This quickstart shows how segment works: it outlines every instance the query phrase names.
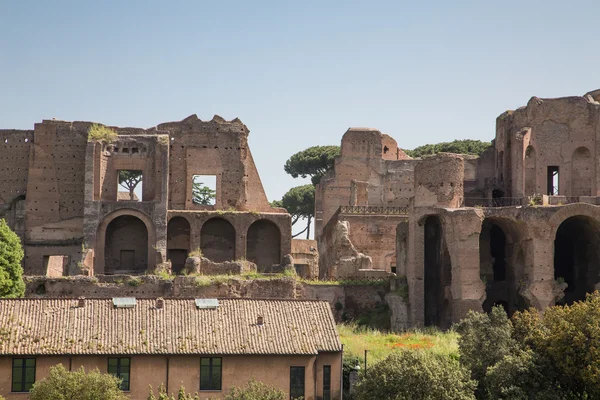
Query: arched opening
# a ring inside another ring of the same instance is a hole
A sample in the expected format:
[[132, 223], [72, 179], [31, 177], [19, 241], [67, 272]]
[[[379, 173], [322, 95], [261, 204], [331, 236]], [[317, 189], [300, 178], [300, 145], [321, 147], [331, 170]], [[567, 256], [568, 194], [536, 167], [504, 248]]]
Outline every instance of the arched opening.
[[190, 251], [190, 225], [186, 218], [180, 217], [174, 217], [169, 222], [167, 228], [167, 257], [171, 262], [172, 272], [179, 273], [183, 270], [188, 255]]
[[534, 147], [530, 145], [527, 147], [525, 155], [525, 195], [529, 196], [533, 195], [537, 193], [536, 170], [536, 153]]
[[480, 275], [486, 286], [486, 299], [482, 305], [484, 312], [491, 312], [492, 306], [501, 305], [510, 317], [514, 312], [527, 308], [526, 301], [519, 293], [518, 283], [524, 278], [524, 258], [516, 227], [508, 221], [490, 218], [486, 218], [483, 222], [479, 240], [480, 260]]
[[590, 196], [592, 192], [592, 179], [594, 175], [594, 161], [591, 156], [590, 151], [585, 147], [579, 147], [574, 152], [572, 158], [571, 181], [571, 196], [577, 197], [580, 196]]
[[442, 225], [438, 216], [430, 216], [425, 220], [424, 231], [424, 289], [425, 293], [424, 304], [425, 311], [424, 320], [425, 326], [438, 326], [444, 329], [449, 328], [452, 323], [450, 289], [452, 279], [450, 258], [443, 235]]
[[565, 296], [556, 303], [560, 304], [571, 304], [576, 301], [584, 300], [587, 293], [595, 291], [595, 286], [599, 283], [600, 263], [600, 222], [586, 216], [574, 216], [565, 220], [558, 228], [554, 244], [554, 278], [560, 282], [564, 281], [568, 285], [565, 291]]
[[212, 218], [204, 223], [201, 230], [201, 249], [203, 256], [214, 262], [221, 262], [230, 261], [235, 259], [235, 240], [236, 236], [234, 227], [226, 220], [222, 218]]
[[142, 273], [146, 271], [148, 267], [148, 231], [146, 226], [143, 221], [136, 217], [131, 215], [122, 215], [112, 220], [106, 228], [105, 245], [105, 273], [109, 274], [120, 273]]
[[272, 222], [267, 220], [258, 220], [252, 224], [248, 230], [247, 237], [247, 259], [257, 265], [261, 271], [272, 266], [281, 264], [281, 234], [278, 227]]

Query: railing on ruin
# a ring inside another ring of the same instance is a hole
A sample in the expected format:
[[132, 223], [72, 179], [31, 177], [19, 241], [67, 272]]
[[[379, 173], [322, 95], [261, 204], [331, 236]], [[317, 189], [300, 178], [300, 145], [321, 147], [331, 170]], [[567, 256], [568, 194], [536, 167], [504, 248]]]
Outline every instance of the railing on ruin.
[[338, 211], [342, 214], [368, 214], [391, 215], [408, 215], [409, 212], [408, 207], [394, 207], [372, 206], [341, 206]]

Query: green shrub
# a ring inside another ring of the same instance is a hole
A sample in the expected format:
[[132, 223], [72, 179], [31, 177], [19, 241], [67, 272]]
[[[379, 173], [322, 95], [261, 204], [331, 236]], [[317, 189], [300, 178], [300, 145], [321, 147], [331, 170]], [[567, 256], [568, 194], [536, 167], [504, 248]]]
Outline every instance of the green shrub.
[[460, 335], [458, 341], [460, 356], [460, 362], [470, 370], [472, 378], [479, 382], [478, 389], [478, 396], [486, 391], [484, 379], [489, 368], [510, 354], [514, 354], [518, 349], [517, 342], [512, 338], [513, 327], [503, 308], [495, 306], [490, 314], [469, 311], [466, 318], [458, 324], [457, 329]]
[[88, 133], [88, 141], [92, 142], [93, 141], [97, 141], [102, 142], [106, 144], [110, 143], [116, 140], [118, 135], [114, 130], [110, 128], [103, 125], [98, 124], [94, 124], [89, 127]]
[[0, 219], [0, 298], [13, 298], [23, 296], [25, 291], [25, 284], [23, 280], [23, 269], [21, 263], [24, 253], [19, 238], [8, 226], [4, 219]]
[[83, 367], [75, 371], [67, 371], [63, 365], [60, 364], [50, 368], [48, 377], [35, 383], [30, 394], [30, 400], [69, 400], [73, 399], [82, 400], [125, 400], [129, 398], [124, 395], [120, 388], [120, 380], [112, 375], [99, 372], [97, 369], [86, 373]]
[[477, 384], [470, 379], [468, 370], [461, 366], [458, 361], [450, 357], [420, 350], [404, 350], [393, 354], [368, 369], [357, 386], [354, 396], [355, 400], [395, 400], [400, 399], [423, 400], [475, 400], [474, 391]]
[[232, 387], [229, 394], [225, 398], [225, 400], [286, 400], [286, 396], [284, 392], [277, 388], [252, 379], [243, 387]]

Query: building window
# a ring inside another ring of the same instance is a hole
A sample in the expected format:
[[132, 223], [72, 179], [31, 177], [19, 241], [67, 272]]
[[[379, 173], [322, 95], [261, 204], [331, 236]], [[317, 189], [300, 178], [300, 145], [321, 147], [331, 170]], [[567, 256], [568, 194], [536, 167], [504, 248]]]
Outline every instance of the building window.
[[323, 400], [331, 400], [331, 366], [326, 364], [323, 368]]
[[304, 398], [305, 394], [305, 367], [296, 367], [292, 366], [294, 367], [290, 367], [290, 399], [295, 399]]
[[29, 392], [31, 389], [35, 381], [36, 366], [36, 362], [35, 358], [14, 358], [12, 366], [12, 383], [11, 392]]
[[221, 390], [222, 366], [222, 358], [201, 358], [200, 388], [200, 390], [210, 390], [219, 391]]
[[113, 375], [122, 380], [121, 381], [120, 389], [124, 391], [130, 391], [130, 358], [108, 358], [108, 373]]

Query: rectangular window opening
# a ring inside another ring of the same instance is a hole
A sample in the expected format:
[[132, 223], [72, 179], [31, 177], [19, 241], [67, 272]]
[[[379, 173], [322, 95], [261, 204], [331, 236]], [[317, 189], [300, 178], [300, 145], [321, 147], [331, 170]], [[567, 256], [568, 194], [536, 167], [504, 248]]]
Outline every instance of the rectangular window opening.
[[559, 195], [559, 166], [548, 166], [547, 171], [547, 194], [553, 196]]
[[221, 391], [222, 371], [222, 359], [213, 357], [209, 358], [202, 357], [200, 361], [200, 391]]
[[11, 392], [29, 392], [31, 389], [35, 381], [36, 369], [36, 358], [14, 358], [12, 365], [12, 379]]
[[209, 205], [214, 206], [216, 203], [216, 175], [193, 175], [192, 180], [192, 203], [198, 205]]
[[290, 369], [290, 399], [292, 400], [302, 398], [304, 398], [305, 394], [305, 367], [292, 366]]
[[331, 400], [331, 366], [326, 364], [323, 368], [323, 400]]
[[108, 373], [120, 379], [121, 379], [121, 383], [120, 388], [123, 391], [130, 391], [130, 358], [121, 357], [119, 358], [108, 358]]
[[143, 192], [143, 174], [141, 170], [118, 170], [117, 201], [141, 201]]

